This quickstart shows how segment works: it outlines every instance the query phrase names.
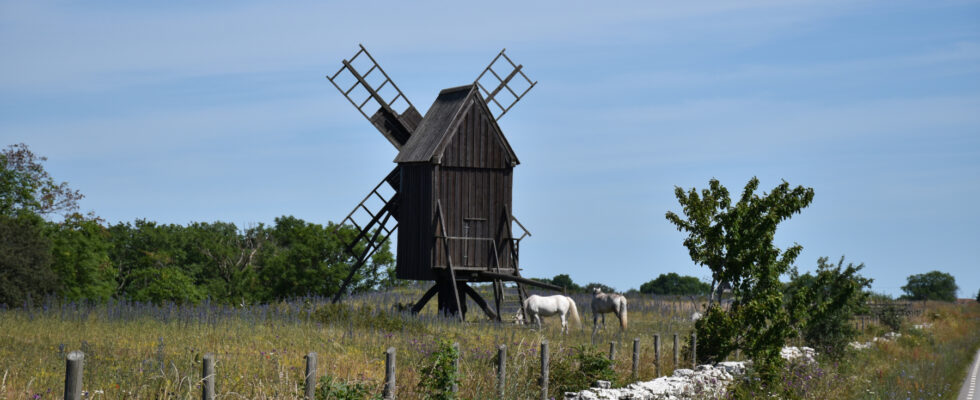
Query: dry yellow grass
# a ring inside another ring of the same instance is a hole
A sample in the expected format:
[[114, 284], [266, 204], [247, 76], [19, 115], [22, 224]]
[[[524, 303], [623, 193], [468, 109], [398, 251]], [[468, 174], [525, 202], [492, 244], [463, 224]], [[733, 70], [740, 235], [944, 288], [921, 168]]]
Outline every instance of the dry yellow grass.
[[[384, 350], [390, 346], [398, 349], [398, 398], [421, 398], [415, 391], [419, 365], [438, 339], [446, 338], [459, 342], [462, 352], [460, 394], [466, 398], [493, 398], [496, 386], [494, 364], [497, 344], [508, 345], [508, 398], [533, 398], [540, 390], [535, 378], [540, 374], [538, 349], [542, 339], [550, 340], [552, 361], [568, 356], [575, 345], [591, 343], [591, 316], [582, 315], [585, 327], [572, 329], [570, 335], [560, 336], [557, 319], [549, 319], [541, 332], [507, 323], [488, 323], [473, 305], [466, 324], [436, 318], [431, 304], [419, 319], [383, 311], [385, 320], [402, 326], [390, 332], [363, 323], [356, 317], [349, 320], [321, 321], [312, 310], [323, 307], [315, 299], [242, 310], [208, 305], [185, 307], [160, 307], [113, 304], [89, 307], [53, 306], [47, 310], [0, 310], [0, 398], [60, 398], [63, 392], [66, 352], [81, 349], [85, 354], [84, 389], [92, 399], [158, 398], [192, 399], [200, 397], [201, 357], [212, 352], [216, 358], [218, 398], [279, 399], [301, 397], [305, 355], [311, 351], [318, 353], [319, 375], [328, 374], [341, 379], [367, 382], [380, 391], [384, 370]], [[632, 338], [639, 337], [643, 346], [639, 379], [653, 379], [653, 333], [662, 334], [663, 372], [672, 372], [670, 332], [687, 333], [691, 328], [683, 302], [637, 300], [630, 309], [630, 330], [622, 336], [614, 320], [596, 339], [602, 349], [608, 348], [608, 341], [620, 341], [615, 368], [624, 376], [630, 375]], [[417, 298], [417, 292], [360, 297], [350, 304], [355, 310], [372, 303], [387, 311], [388, 305]], [[580, 301], [580, 309], [587, 308], [587, 301]]]

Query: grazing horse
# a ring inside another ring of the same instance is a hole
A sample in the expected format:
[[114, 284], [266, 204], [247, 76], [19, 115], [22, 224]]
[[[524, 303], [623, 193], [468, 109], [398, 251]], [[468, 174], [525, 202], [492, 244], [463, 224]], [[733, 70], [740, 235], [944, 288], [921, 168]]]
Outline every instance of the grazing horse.
[[545, 297], [536, 295], [532, 295], [523, 302], [523, 308], [519, 309], [515, 317], [515, 323], [520, 324], [529, 323], [524, 314], [526, 311], [531, 319], [535, 322], [539, 330], [541, 329], [541, 316], [548, 316], [559, 315], [561, 320], [562, 332], [563, 334], [567, 333], [567, 314], [570, 312], [574, 321], [580, 325], [581, 323], [575, 302], [569, 297], [561, 295], [556, 295]]
[[598, 323], [600, 315], [602, 318], [602, 327], [605, 328], [604, 313], [613, 312], [619, 319], [622, 332], [627, 329], [627, 301], [624, 296], [617, 294], [610, 294], [604, 293], [598, 288], [594, 288], [594, 291], [591, 305], [594, 327], [593, 334], [599, 329]]

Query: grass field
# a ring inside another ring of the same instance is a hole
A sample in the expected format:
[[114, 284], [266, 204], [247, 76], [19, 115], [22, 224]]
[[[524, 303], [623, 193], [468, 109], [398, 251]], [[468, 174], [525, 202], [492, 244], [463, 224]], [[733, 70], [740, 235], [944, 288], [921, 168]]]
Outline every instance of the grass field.
[[[653, 334], [662, 334], [663, 374], [673, 371], [671, 333], [687, 334], [692, 328], [688, 301], [665, 298], [630, 298], [630, 331], [620, 336], [614, 316], [600, 336], [592, 338], [587, 296], [576, 299], [587, 328], [574, 327], [569, 335], [560, 335], [557, 319], [550, 319], [541, 332], [526, 327], [488, 322], [472, 303], [466, 324], [436, 317], [433, 303], [417, 318], [389, 311], [392, 304], [411, 302], [420, 296], [421, 289], [391, 293], [363, 295], [347, 301], [343, 307], [329, 307], [323, 299], [310, 298], [262, 306], [234, 307], [206, 304], [190, 306], [157, 306], [119, 302], [100, 305], [48, 304], [27, 309], [0, 310], [0, 399], [60, 398], [63, 394], [65, 354], [73, 349], [85, 352], [84, 388], [90, 399], [161, 398], [188, 399], [200, 397], [201, 356], [209, 352], [215, 354], [218, 398], [272, 399], [301, 397], [305, 353], [313, 351], [318, 354], [319, 374], [364, 383], [380, 393], [384, 372], [384, 350], [390, 346], [398, 349], [397, 392], [399, 399], [423, 398], [416, 388], [421, 364], [442, 338], [458, 342], [462, 351], [460, 397], [478, 399], [495, 398], [495, 347], [502, 343], [508, 346], [507, 398], [538, 398], [539, 346], [542, 339], [549, 340], [552, 366], [568, 360], [575, 346], [593, 344], [593, 339], [604, 352], [612, 340], [620, 343], [614, 367], [625, 382], [630, 378], [632, 340], [639, 337], [642, 347], [638, 380], [654, 379]], [[930, 303], [922, 318], [935, 323], [931, 333], [905, 335], [902, 340], [856, 355], [844, 364], [820, 366], [823, 375], [806, 380], [807, 393], [832, 395], [837, 398], [893, 398], [901, 390], [948, 394], [947, 385], [958, 389], [956, 382], [931, 383], [965, 365], [963, 348], [978, 345], [978, 308]], [[853, 385], [836, 385], [830, 377], [851, 379]], [[865, 335], [880, 333], [874, 326]]]
[[[220, 398], [295, 398], [301, 396], [305, 353], [313, 351], [318, 354], [319, 372], [345, 380], [361, 381], [380, 389], [384, 374], [384, 352], [390, 345], [398, 350], [398, 398], [420, 398], [415, 391], [418, 367], [440, 338], [459, 342], [462, 354], [460, 395], [467, 398], [489, 398], [495, 393], [495, 361], [497, 344], [508, 346], [507, 394], [512, 398], [530, 398], [538, 394], [539, 348], [542, 339], [549, 340], [552, 363], [560, 363], [576, 345], [592, 343], [591, 329], [575, 326], [567, 336], [560, 335], [557, 318], [548, 319], [542, 332], [524, 327], [489, 322], [472, 303], [466, 324], [437, 317], [432, 302], [418, 318], [390, 312], [390, 304], [411, 302], [421, 296], [420, 290], [359, 296], [342, 307], [327, 307], [324, 299], [305, 299], [263, 306], [237, 308], [207, 304], [192, 306], [157, 306], [117, 302], [104, 305], [50, 304], [36, 308], [0, 311], [0, 373], [4, 374], [0, 398], [57, 398], [63, 394], [65, 353], [81, 349], [85, 354], [84, 387], [90, 398], [197, 398], [200, 393], [201, 357], [208, 352], [216, 355], [217, 389]], [[653, 379], [653, 333], [662, 334], [665, 373], [673, 370], [670, 333], [686, 333], [693, 327], [687, 319], [689, 303], [664, 299], [636, 299], [631, 303], [629, 332], [620, 336], [615, 316], [595, 339], [606, 350], [610, 341], [620, 341], [616, 367], [624, 376], [630, 374], [632, 338], [640, 338], [643, 347], [639, 379]], [[581, 308], [589, 307], [585, 296], [577, 301]]]

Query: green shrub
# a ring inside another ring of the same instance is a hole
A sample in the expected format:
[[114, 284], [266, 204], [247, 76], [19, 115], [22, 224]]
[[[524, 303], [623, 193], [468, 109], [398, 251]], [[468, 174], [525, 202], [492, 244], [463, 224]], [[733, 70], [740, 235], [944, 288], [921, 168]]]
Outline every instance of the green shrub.
[[458, 348], [446, 339], [441, 339], [437, 341], [435, 350], [429, 355], [420, 371], [420, 380], [418, 384], [419, 391], [423, 393], [425, 399], [444, 400], [457, 399], [457, 393], [451, 389], [459, 384], [461, 376], [456, 367], [456, 361], [460, 356]]
[[806, 344], [821, 353], [836, 358], [843, 356], [849, 342], [853, 341], [858, 333], [851, 322], [855, 315], [866, 311], [865, 303], [870, 294], [865, 291], [873, 281], [858, 274], [865, 264], [856, 265], [849, 263], [845, 268], [843, 255], [837, 264], [829, 263], [827, 257], [819, 257], [817, 270], [815, 276], [808, 273], [799, 276], [795, 268], [790, 272], [791, 280], [786, 288], [789, 308], [795, 310], [794, 315], [801, 316], [800, 333]]
[[896, 332], [900, 330], [905, 320], [905, 315], [901, 307], [893, 304], [881, 308], [878, 312], [878, 317], [881, 322], [892, 330]]
[[380, 394], [374, 393], [372, 389], [373, 383], [365, 381], [351, 381], [353, 382], [342, 381], [329, 375], [321, 377], [314, 396], [316, 400], [354, 400], [381, 399]]
[[597, 380], [611, 381], [615, 386], [617, 380], [616, 375], [612, 367], [613, 362], [600, 350], [596, 346], [582, 345], [573, 348], [572, 358], [557, 358], [550, 364], [549, 376], [551, 383], [552, 392], [559, 396], [566, 392], [586, 390]]

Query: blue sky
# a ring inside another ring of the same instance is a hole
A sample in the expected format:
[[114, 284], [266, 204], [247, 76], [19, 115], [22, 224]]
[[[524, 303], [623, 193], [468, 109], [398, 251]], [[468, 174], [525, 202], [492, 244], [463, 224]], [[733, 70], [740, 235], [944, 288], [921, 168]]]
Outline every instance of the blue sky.
[[729, 2], [621, 2], [609, 7], [593, 2], [489, 2], [464, 6], [454, 2], [267, 2], [162, 2], [148, 6], [130, 2], [0, 2], [0, 144], [27, 143], [36, 153], [47, 156], [49, 172], [86, 194], [81, 206], [113, 222], [142, 218], [168, 223], [221, 220], [244, 226], [288, 214], [319, 223], [340, 220], [391, 167], [396, 150], [324, 79], [363, 43], [423, 114], [440, 89], [470, 82], [502, 47], [539, 84], [499, 123], [522, 163], [515, 170], [514, 213], [534, 235], [522, 244], [524, 275], [549, 276], [568, 272], [577, 283], [599, 281], [625, 291], [668, 271], [706, 278], [709, 272], [692, 264], [679, 233], [663, 218], [667, 210], [679, 211], [673, 187], [703, 187], [714, 177], [736, 193], [754, 175], [767, 190], [784, 180], [816, 190], [813, 205], [781, 226], [776, 239], [780, 248], [799, 242], [805, 249], [796, 262], [802, 271], [812, 270], [821, 255], [864, 264], [876, 291], [899, 295], [908, 275], [938, 270], [955, 275], [962, 297], [974, 297], [980, 287], [980, 213], [975, 201], [980, 197], [980, 3], [973, 1], [759, 1]]

